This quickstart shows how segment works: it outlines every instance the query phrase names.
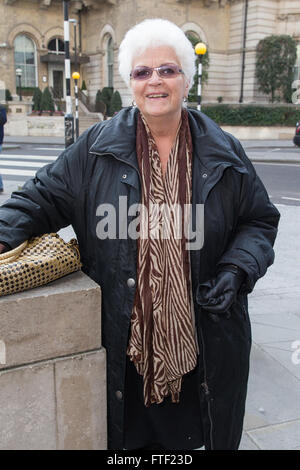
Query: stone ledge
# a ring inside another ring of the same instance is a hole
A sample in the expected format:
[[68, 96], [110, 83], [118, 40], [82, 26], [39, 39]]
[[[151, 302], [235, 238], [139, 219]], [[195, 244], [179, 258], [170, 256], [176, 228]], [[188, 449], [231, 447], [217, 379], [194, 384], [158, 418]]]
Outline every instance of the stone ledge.
[[107, 448], [106, 403], [106, 352], [101, 346], [101, 291], [99, 286], [87, 276], [80, 271], [57, 280], [45, 286], [0, 298], [0, 450], [100, 450]]
[[292, 140], [295, 134], [295, 127], [273, 126], [225, 126], [220, 126], [223, 130], [232, 134], [237, 138], [243, 140], [279, 140], [290, 139]]
[[79, 271], [57, 280], [47, 285], [20, 293], [6, 296], [0, 298], [0, 339], [5, 349], [5, 360], [0, 358], [0, 369], [31, 363], [39, 361], [97, 349], [101, 348], [101, 291], [99, 286], [86, 275]]
[[17, 115], [9, 116], [8, 122], [5, 126], [5, 132], [7, 136], [33, 136], [56, 137], [63, 137], [65, 132], [64, 127], [64, 117], [60, 116], [29, 116], [24, 114], [22, 115]]
[[0, 371], [0, 450], [101, 450], [107, 448], [106, 416], [106, 361], [105, 350], [102, 348], [97, 351], [51, 360], [3, 371]]

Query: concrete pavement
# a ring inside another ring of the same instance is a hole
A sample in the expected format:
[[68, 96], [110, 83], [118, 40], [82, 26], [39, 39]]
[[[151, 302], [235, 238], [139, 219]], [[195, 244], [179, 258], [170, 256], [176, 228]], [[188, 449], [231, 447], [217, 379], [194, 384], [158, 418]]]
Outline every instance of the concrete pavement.
[[299, 235], [300, 227], [300, 206], [276, 205], [281, 214], [278, 236], [275, 243], [275, 262], [269, 269], [265, 277], [258, 281], [253, 292], [249, 296], [249, 310], [252, 326], [253, 342], [249, 383], [243, 438], [240, 449], [272, 449], [283, 450], [300, 449], [300, 239]]
[[300, 148], [294, 145], [291, 140], [245, 140], [241, 142], [245, 150], [248, 157], [254, 162], [284, 163], [300, 163]]
[[65, 140], [63, 137], [55, 137], [33, 136], [9, 136], [5, 135], [4, 140], [4, 147], [6, 143], [7, 144], [21, 144], [25, 143], [40, 144], [50, 144], [54, 145], [56, 144], [61, 145], [59, 144], [64, 144]]

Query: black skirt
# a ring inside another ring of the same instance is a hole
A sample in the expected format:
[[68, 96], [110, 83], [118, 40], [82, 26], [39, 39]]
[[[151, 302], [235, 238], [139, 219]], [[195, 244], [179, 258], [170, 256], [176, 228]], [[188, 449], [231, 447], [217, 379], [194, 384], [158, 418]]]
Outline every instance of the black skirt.
[[126, 374], [124, 400], [125, 400], [124, 429], [124, 448], [129, 450], [136, 449], [155, 449], [178, 450], [189, 450], [198, 448], [203, 446], [203, 433], [198, 390], [196, 370], [194, 370], [187, 374], [183, 377], [179, 403], [172, 403], [170, 397], [165, 398], [161, 404], [153, 404], [148, 408], [144, 406], [143, 391], [143, 380], [142, 375], [138, 374], [134, 365], [127, 356], [126, 363]]

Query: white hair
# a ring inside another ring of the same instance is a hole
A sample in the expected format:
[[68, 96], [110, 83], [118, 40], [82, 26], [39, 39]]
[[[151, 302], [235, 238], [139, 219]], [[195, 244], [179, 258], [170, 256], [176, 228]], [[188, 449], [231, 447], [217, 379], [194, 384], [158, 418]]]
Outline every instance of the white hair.
[[154, 19], [147, 19], [131, 28], [126, 34], [120, 45], [118, 58], [119, 62], [119, 73], [129, 88], [130, 86], [130, 76], [133, 60], [147, 49], [152, 47], [169, 46], [174, 50], [186, 77], [190, 89], [193, 84], [193, 77], [195, 73], [195, 53], [192, 45], [182, 30], [176, 25], [168, 20], [156, 18]]

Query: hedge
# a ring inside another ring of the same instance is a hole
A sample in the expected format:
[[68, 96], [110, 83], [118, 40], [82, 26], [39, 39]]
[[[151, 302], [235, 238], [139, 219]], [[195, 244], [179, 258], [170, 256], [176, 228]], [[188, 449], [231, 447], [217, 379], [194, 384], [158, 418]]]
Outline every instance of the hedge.
[[201, 111], [220, 125], [258, 126], [271, 126], [275, 125], [290, 126], [295, 126], [295, 123], [300, 121], [300, 107], [295, 105], [287, 106], [270, 106], [248, 105], [235, 105], [220, 104], [208, 106], [202, 105]]

